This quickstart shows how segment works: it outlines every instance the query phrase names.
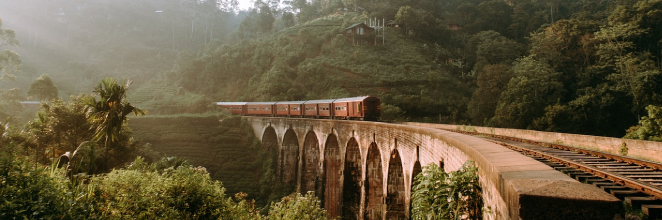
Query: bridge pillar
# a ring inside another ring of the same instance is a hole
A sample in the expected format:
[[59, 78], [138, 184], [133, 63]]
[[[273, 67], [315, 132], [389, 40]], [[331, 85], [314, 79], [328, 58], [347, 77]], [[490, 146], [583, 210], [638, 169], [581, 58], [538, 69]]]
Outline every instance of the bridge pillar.
[[300, 188], [302, 195], [310, 191], [314, 191], [318, 198], [322, 192], [322, 184], [320, 176], [320, 157], [319, 142], [316, 135], [313, 131], [308, 131], [305, 138], [302, 150], [301, 162], [302, 166], [301, 183]]
[[358, 143], [355, 138], [351, 138], [347, 143], [344, 161], [343, 178], [343, 183], [341, 207], [341, 213], [342, 219], [358, 219], [362, 218], [361, 212], [362, 196], [362, 170], [361, 155]]
[[324, 146], [323, 171], [324, 178], [322, 182], [324, 185], [324, 189], [323, 198], [321, 198], [323, 207], [327, 210], [327, 214], [334, 217], [340, 215], [341, 204], [339, 204], [342, 188], [342, 160], [340, 148], [336, 134], [330, 134]]
[[402, 164], [398, 150], [394, 149], [389, 158], [388, 176], [387, 181], [386, 214], [386, 219], [404, 219], [408, 216], [405, 213], [405, 185], [404, 174]]
[[379, 149], [374, 142], [369, 147], [366, 159], [365, 187], [364, 186], [365, 194], [365, 205], [364, 220], [370, 220], [383, 219], [385, 209], [384, 204], [385, 200], [384, 191], [384, 181], [381, 155]]
[[279, 154], [280, 174], [281, 181], [286, 184], [297, 185], [298, 181], [297, 179], [299, 167], [299, 145], [297, 136], [295, 132], [291, 129], [287, 129], [284, 133], [283, 141], [282, 147]]

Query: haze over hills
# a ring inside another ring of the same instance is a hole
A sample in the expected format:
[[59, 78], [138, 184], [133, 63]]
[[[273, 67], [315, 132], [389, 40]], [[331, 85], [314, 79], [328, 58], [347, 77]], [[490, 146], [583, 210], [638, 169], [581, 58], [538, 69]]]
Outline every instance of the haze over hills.
[[[228, 1], [185, 1], [173, 2], [153, 0], [129, 1], [37, 1], [3, 2], [0, 8], [4, 28], [14, 29], [21, 44], [16, 50], [22, 55], [24, 72], [13, 83], [2, 82], [3, 90], [15, 86], [27, 91], [31, 82], [41, 74], [48, 74], [59, 88], [61, 97], [89, 92], [95, 83], [107, 76], [133, 80], [130, 99], [153, 113], [201, 112], [209, 110], [211, 101], [251, 101], [319, 99], [371, 94], [380, 97], [384, 103], [384, 118], [390, 120], [413, 120], [520, 128], [614, 136], [621, 136], [645, 114], [647, 105], [662, 105], [660, 69], [661, 64], [662, 14], [659, 0], [578, 1], [548, 0], [539, 1], [515, 0], [432, 1], [428, 0], [346, 1], [333, 0], [295, 1], [285, 4], [276, 1], [258, 2], [254, 11], [236, 13], [236, 7]], [[346, 27], [371, 20], [380, 25], [391, 22], [392, 26], [362, 35], [347, 34]]]

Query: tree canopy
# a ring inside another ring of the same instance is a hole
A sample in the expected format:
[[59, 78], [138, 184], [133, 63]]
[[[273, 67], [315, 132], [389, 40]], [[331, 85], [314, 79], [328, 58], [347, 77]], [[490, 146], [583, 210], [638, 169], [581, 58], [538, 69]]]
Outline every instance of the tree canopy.
[[38, 100], [49, 100], [58, 98], [58, 90], [49, 76], [44, 74], [39, 77], [33, 81], [28, 92], [28, 97]]

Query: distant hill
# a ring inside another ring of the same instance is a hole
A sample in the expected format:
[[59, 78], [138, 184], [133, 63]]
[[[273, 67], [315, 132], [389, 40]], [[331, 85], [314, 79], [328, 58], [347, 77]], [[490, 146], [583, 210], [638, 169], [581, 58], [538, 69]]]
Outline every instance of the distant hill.
[[[397, 106], [413, 116], [422, 117], [447, 118], [465, 107], [471, 94], [471, 88], [462, 82], [462, 76], [453, 73], [457, 67], [452, 64], [436, 62], [424, 54], [429, 52], [431, 45], [413, 36], [405, 35], [402, 30], [394, 28], [381, 29], [368, 35], [345, 35], [345, 28], [352, 24], [366, 20], [366, 16], [356, 13], [335, 13], [278, 32], [244, 40], [232, 45], [227, 44], [210, 46], [196, 56], [181, 59], [167, 78], [176, 81], [175, 85], [193, 93], [203, 95], [214, 101], [265, 101], [321, 99], [363, 95], [372, 95], [380, 97], [385, 104]], [[159, 94], [147, 95], [136, 93], [136, 96], [155, 97]], [[364, 40], [360, 44], [356, 43], [360, 37]], [[374, 45], [378, 34], [379, 42]], [[386, 38], [381, 39], [382, 33]]]

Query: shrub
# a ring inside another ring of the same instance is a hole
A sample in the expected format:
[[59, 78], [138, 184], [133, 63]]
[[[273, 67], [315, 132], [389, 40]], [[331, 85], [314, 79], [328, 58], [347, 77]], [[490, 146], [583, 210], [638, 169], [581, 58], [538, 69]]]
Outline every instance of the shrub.
[[289, 195], [289, 196], [282, 198], [281, 202], [276, 203], [271, 205], [269, 213], [268, 219], [274, 220], [278, 220], [285, 219], [283, 220], [295, 219], [308, 220], [312, 219], [327, 220], [326, 211], [320, 207], [320, 202], [315, 196], [313, 192], [309, 192], [304, 196], [298, 193]]
[[482, 219], [482, 214], [481, 210], [482, 204], [481, 189], [478, 182], [477, 168], [474, 166], [472, 161], [467, 161], [459, 170], [448, 173], [435, 164], [431, 164], [423, 168], [423, 172], [416, 176], [414, 191], [412, 194], [412, 219]]
[[150, 219], [158, 218], [173, 219], [217, 219], [223, 216], [223, 212], [229, 205], [230, 200], [225, 196], [225, 190], [218, 181], [212, 181], [205, 168], [182, 165], [176, 168], [170, 167], [160, 172], [137, 169], [133, 170], [114, 170], [107, 175], [94, 178], [93, 180], [98, 182], [96, 199], [100, 200], [99, 216], [108, 219], [123, 219], [127, 218]]
[[17, 154], [18, 151], [8, 144], [4, 146], [0, 145], [0, 202], [0, 219], [53, 219], [62, 217], [60, 214], [65, 212], [67, 206], [65, 197], [67, 190], [64, 180], [57, 175], [62, 173], [57, 170], [49, 168], [40, 164], [31, 164], [27, 157]]

